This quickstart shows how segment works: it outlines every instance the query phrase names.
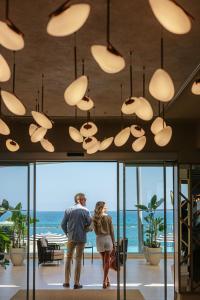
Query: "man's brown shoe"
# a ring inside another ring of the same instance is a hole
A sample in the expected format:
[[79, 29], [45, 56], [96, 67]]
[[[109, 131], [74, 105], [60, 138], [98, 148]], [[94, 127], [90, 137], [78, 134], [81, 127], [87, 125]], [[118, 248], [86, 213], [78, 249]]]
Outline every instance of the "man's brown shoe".
[[75, 284], [74, 287], [74, 289], [79, 289], [83, 288], [83, 286], [79, 284]]
[[68, 288], [70, 287], [70, 284], [68, 283], [63, 283], [63, 287]]

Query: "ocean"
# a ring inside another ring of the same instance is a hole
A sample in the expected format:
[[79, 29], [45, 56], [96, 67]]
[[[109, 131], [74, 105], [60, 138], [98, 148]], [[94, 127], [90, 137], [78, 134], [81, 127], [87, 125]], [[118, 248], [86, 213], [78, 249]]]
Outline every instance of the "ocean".
[[[64, 211], [37, 211], [37, 219], [39, 220], [36, 224], [36, 233], [39, 234], [56, 233], [63, 234], [60, 224], [64, 215]], [[126, 211], [126, 236], [128, 239], [128, 252], [138, 252], [138, 237], [137, 214], [137, 210]], [[173, 232], [173, 211], [168, 209], [167, 214], [167, 233], [172, 234]], [[107, 213], [112, 217], [114, 228], [115, 233], [115, 237], [117, 237], [117, 211], [111, 211]], [[91, 244], [95, 247], [96, 242], [96, 238], [94, 232], [89, 232], [87, 235], [87, 244]], [[124, 212], [120, 211], [120, 237], [123, 237], [123, 213]], [[168, 243], [167, 248], [168, 252], [173, 252], [173, 247], [172, 243]], [[156, 212], [157, 217], [158, 216], [164, 217], [164, 210], [160, 210]], [[30, 233], [32, 236], [33, 231], [31, 227]]]

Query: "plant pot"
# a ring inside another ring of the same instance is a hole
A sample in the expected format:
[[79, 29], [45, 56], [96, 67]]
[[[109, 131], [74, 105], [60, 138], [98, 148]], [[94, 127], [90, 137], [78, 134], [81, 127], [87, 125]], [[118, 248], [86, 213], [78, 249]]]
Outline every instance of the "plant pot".
[[143, 246], [143, 253], [145, 258], [148, 263], [149, 261], [148, 247], [147, 246]]
[[162, 249], [161, 247], [157, 248], [152, 248], [148, 247], [148, 260], [151, 265], [157, 265], [161, 262], [160, 261], [162, 254]]
[[19, 266], [23, 265], [23, 263], [25, 256], [25, 247], [21, 247], [23, 248], [11, 248], [10, 251], [10, 257], [11, 261], [14, 266]]

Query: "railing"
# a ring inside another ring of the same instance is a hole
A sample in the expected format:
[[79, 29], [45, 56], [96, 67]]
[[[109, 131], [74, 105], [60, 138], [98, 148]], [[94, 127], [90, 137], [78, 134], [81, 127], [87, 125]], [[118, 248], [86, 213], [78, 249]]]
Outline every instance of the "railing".
[[[137, 224], [133, 224], [130, 226], [126, 226], [126, 235], [128, 239], [128, 252], [131, 253], [138, 253], [139, 249], [138, 244], [139, 244], [138, 237], [138, 226]], [[52, 224], [52, 226], [42, 226], [41, 227], [39, 223], [37, 224], [36, 225], [36, 233], [41, 235], [42, 234], [44, 235], [52, 233], [53, 234], [63, 234], [60, 224]], [[167, 251], [169, 252], [173, 252], [174, 245], [173, 236], [173, 225], [168, 223], [167, 228]], [[96, 237], [94, 232], [89, 232], [87, 235], [87, 243], [94, 246], [94, 252], [96, 252], [96, 247], [95, 249], [96, 241]], [[163, 245], [164, 245], [164, 238], [163, 233], [159, 233], [158, 237], [158, 241]], [[123, 233], [123, 225], [120, 225], [120, 234], [122, 237]], [[117, 236], [117, 227], [115, 224], [114, 227], [115, 236]], [[145, 237], [144, 233], [147, 225], [143, 225], [143, 233], [144, 237]], [[30, 235], [34, 234], [33, 233], [32, 228], [30, 228]]]

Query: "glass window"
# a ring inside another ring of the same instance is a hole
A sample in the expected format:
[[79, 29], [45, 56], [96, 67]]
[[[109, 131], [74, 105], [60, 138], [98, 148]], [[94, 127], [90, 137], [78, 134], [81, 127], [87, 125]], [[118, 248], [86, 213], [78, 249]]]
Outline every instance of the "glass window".
[[138, 220], [137, 209], [135, 206], [137, 203], [137, 184], [136, 171], [136, 167], [134, 166], [126, 166], [126, 235], [128, 239], [128, 252], [138, 252]]
[[[9, 299], [13, 297], [19, 289], [26, 290], [27, 275], [26, 268], [26, 256], [27, 234], [26, 226], [27, 204], [27, 166], [0, 166], [0, 204], [1, 208], [0, 221], [1, 241], [0, 246], [0, 254], [4, 253], [4, 258], [9, 258], [9, 264], [4, 271], [1, 265], [1, 269], [0, 276], [0, 281], [1, 299]], [[10, 242], [10, 245], [3, 245], [3, 235], [7, 237]], [[3, 210], [7, 209], [5, 205], [7, 200], [9, 212], [3, 213]], [[16, 275], [20, 268], [20, 276], [16, 276]]]

